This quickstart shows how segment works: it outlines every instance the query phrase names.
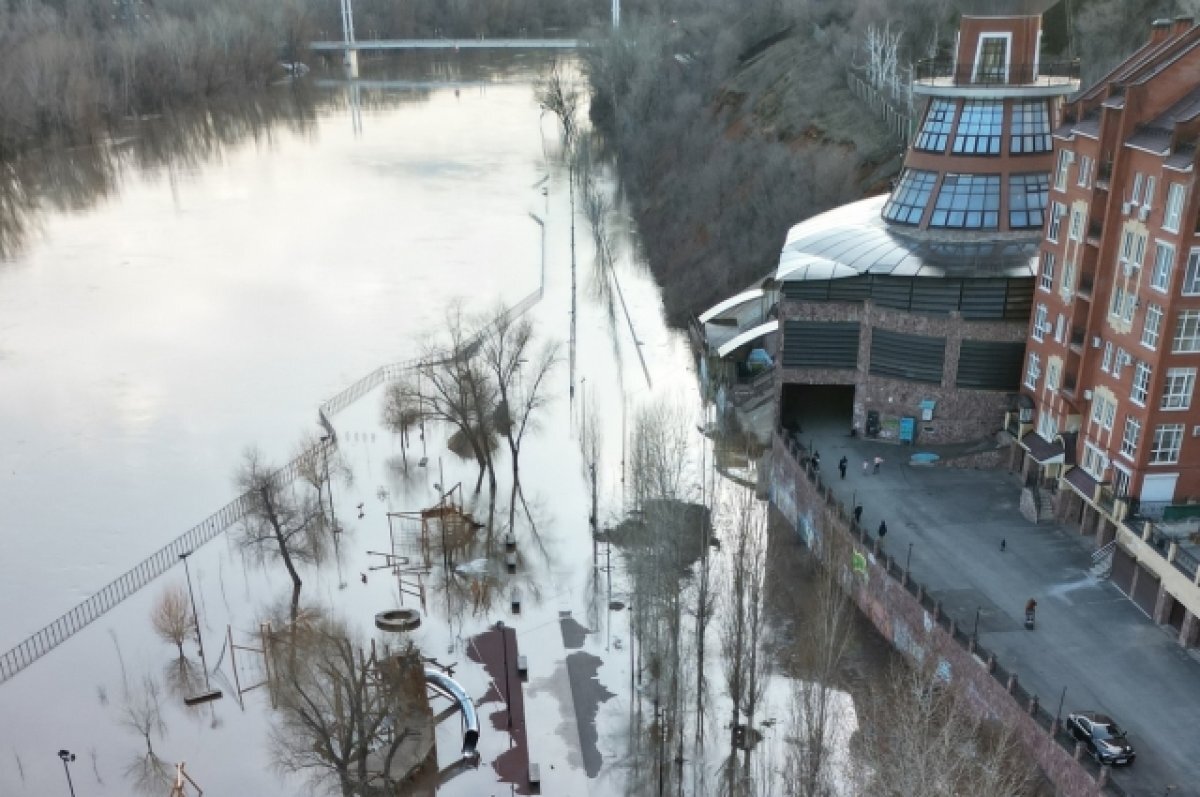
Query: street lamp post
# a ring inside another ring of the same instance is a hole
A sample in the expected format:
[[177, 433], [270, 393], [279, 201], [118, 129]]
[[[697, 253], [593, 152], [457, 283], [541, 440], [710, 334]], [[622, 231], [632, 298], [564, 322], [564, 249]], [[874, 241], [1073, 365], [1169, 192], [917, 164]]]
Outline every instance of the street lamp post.
[[203, 658], [203, 644], [202, 637], [194, 595], [188, 562], [188, 558], [192, 552], [188, 551], [179, 554], [179, 558], [184, 562], [185, 570], [195, 629], [201, 657]]
[[908, 546], [906, 558], [905, 572], [906, 576], [910, 572], [911, 556], [913, 547], [913, 543], [909, 542]]
[[75, 761], [76, 755], [65, 749], [60, 749], [57, 754], [62, 761], [68, 784], [71, 797], [75, 796], [71, 777], [68, 764]]

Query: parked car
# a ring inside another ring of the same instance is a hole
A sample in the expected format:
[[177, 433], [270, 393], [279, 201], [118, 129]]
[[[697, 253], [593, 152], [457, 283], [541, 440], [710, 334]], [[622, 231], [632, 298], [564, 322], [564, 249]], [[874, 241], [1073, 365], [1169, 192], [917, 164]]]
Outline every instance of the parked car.
[[1094, 712], [1079, 712], [1068, 715], [1066, 726], [1073, 737], [1084, 743], [1089, 753], [1100, 763], [1116, 765], [1132, 764], [1137, 754], [1128, 741], [1124, 730], [1109, 716]]

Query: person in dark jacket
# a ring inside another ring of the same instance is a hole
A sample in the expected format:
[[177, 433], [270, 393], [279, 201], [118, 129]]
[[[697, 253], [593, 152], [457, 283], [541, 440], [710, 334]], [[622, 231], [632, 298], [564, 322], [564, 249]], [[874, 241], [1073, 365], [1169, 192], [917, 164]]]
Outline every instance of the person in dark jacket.
[[840, 472], [840, 476], [843, 481], [846, 476], [848, 462], [847, 457], [843, 456], [840, 460], [838, 466]]
[[881, 541], [885, 537], [887, 533], [887, 529], [885, 521], [881, 521], [878, 530], [877, 534]]

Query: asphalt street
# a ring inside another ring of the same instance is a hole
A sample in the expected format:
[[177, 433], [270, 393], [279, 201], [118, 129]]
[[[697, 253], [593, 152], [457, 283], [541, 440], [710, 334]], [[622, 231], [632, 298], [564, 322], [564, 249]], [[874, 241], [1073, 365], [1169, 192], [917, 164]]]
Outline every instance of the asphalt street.
[[[823, 478], [847, 506], [863, 505], [863, 525], [873, 533], [884, 520], [888, 527], [883, 547], [903, 564], [911, 554], [912, 573], [969, 634], [977, 621], [980, 640], [1053, 713], [1062, 701], [1062, 713], [1091, 709], [1109, 713], [1126, 727], [1139, 756], [1133, 766], [1114, 772], [1112, 778], [1132, 794], [1200, 797], [1200, 663], [1107, 581], [1089, 575], [1091, 539], [1050, 523], [1033, 524], [1019, 514], [1020, 482], [1005, 469], [981, 470], [910, 464], [912, 454], [937, 448], [898, 445], [847, 436], [847, 424], [832, 418], [827, 424], [806, 417], [801, 441], [820, 452]], [[1036, 630], [1023, 628], [1024, 605], [1031, 596], [1038, 601]], [[860, 464], [877, 456], [885, 460], [877, 475]], [[836, 465], [843, 455], [850, 462], [843, 480]]]

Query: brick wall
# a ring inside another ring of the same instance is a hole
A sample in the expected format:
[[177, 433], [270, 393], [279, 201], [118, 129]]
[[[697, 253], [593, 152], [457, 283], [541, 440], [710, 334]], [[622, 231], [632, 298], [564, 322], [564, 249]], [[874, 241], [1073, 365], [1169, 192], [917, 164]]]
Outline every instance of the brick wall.
[[858, 607], [893, 647], [912, 661], [931, 665], [955, 688], [960, 689], [980, 715], [1013, 729], [1031, 759], [1035, 761], [1062, 797], [1094, 797], [1121, 792], [1110, 784], [1105, 791], [1107, 773], [1094, 766], [1089, 758], [1079, 759], [1080, 750], [1059, 729], [1057, 737], [1051, 736], [1051, 716], [1035, 704], [1019, 685], [1019, 674], [1011, 674], [987, 652], [974, 646], [950, 618], [945, 617], [920, 585], [903, 578], [901, 566], [887, 556], [877, 556], [874, 541], [860, 530], [852, 529], [845, 510], [818, 480], [804, 471], [785, 440], [777, 433], [771, 455], [770, 502], [819, 554], [828, 535], [837, 535], [867, 558], [865, 573], [854, 575], [853, 598]]

